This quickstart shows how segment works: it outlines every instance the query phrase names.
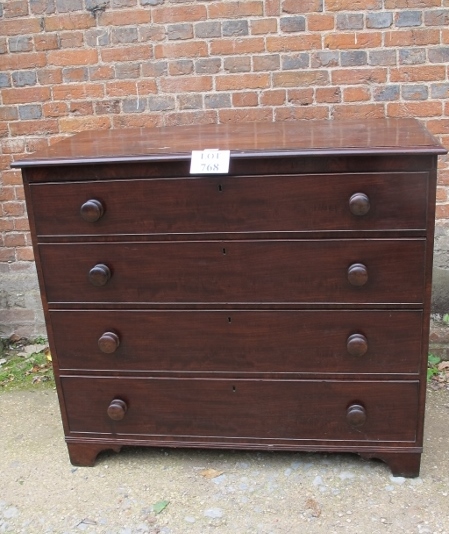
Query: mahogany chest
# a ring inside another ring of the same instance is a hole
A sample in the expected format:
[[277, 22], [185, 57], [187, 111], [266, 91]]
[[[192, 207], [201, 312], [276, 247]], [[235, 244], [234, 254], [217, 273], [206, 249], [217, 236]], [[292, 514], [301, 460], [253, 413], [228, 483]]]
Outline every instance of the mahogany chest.
[[[99, 451], [130, 445], [350, 452], [385, 460], [395, 475], [418, 476], [422, 449], [431, 284], [437, 156], [447, 151], [414, 119], [380, 120], [233, 124], [87, 132], [78, 134], [12, 165], [22, 169], [30, 225], [65, 434], [71, 461], [76, 465], [93, 465]], [[230, 166], [227, 174], [190, 174], [191, 150], [213, 149], [230, 150]]]

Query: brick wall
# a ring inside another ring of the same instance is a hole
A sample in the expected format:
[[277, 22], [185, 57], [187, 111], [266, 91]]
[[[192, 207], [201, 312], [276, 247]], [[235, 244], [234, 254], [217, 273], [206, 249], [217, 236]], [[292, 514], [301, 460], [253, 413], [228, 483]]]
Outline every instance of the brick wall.
[[[203, 122], [296, 120], [411, 116], [418, 117], [449, 147], [449, 0], [139, 0], [3, 0], [0, 4], [0, 168], [2, 172], [0, 191], [0, 337], [15, 335], [31, 337], [44, 332], [20, 175], [9, 168], [10, 161], [80, 130], [187, 124]], [[436, 311], [449, 311], [449, 263], [447, 259], [449, 246], [449, 159], [440, 159], [436, 256]]]

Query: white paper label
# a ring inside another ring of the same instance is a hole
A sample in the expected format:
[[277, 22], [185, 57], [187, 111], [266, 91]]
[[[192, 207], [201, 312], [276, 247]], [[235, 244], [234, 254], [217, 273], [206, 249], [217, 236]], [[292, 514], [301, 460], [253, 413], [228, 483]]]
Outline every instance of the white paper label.
[[192, 151], [190, 171], [191, 174], [226, 174], [229, 172], [230, 152], [229, 150], [210, 149], [206, 149], [201, 151]]

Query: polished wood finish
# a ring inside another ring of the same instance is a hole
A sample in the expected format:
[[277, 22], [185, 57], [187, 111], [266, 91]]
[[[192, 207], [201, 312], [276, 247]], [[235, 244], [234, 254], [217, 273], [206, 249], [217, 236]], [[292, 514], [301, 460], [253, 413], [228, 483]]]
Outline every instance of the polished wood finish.
[[[418, 476], [422, 451], [437, 156], [446, 152], [418, 122], [409, 118], [385, 120], [235, 124], [80, 133], [14, 165], [22, 168], [29, 217], [70, 461], [76, 465], [93, 465], [98, 452], [130, 445], [350, 452], [385, 460], [395, 475]], [[190, 150], [216, 147], [232, 151], [229, 175], [189, 175]]]

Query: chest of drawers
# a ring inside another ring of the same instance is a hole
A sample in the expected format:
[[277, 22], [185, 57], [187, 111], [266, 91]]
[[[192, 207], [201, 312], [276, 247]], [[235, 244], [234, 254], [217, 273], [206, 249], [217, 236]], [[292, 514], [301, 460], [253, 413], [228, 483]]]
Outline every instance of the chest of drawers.
[[[417, 476], [422, 452], [437, 156], [446, 152], [415, 120], [387, 120], [356, 122], [314, 122], [233, 124], [139, 130], [83, 132], [13, 165], [22, 168], [28, 212], [66, 440], [73, 465], [93, 465], [99, 451], [130, 445], [352, 452], [386, 461], [395, 475]], [[224, 175], [190, 175], [191, 151], [211, 148], [231, 150], [229, 173]]]

